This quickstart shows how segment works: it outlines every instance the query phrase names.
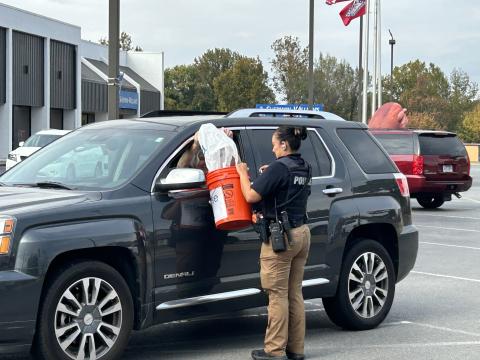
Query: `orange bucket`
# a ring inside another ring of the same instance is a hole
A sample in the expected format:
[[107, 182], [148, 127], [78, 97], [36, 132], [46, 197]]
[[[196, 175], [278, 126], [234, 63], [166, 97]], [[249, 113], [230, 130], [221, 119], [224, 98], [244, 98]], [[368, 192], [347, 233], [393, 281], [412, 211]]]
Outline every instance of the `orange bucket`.
[[233, 166], [212, 171], [207, 174], [207, 185], [210, 192], [211, 202], [214, 214], [216, 227], [221, 230], [236, 230], [250, 226], [252, 222], [250, 205], [246, 201], [241, 190], [240, 179], [235, 166]]

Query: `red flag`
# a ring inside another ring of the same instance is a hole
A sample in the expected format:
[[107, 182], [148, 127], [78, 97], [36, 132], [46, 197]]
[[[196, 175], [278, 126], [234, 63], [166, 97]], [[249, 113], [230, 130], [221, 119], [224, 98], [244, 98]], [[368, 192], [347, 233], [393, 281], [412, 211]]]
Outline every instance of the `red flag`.
[[356, 18], [365, 15], [366, 11], [366, 1], [368, 0], [354, 0], [343, 9], [339, 13], [345, 26], [348, 26], [351, 21]]
[[328, 5], [332, 5], [337, 3], [340, 2], [349, 1], [351, 0], [326, 0], [326, 4]]

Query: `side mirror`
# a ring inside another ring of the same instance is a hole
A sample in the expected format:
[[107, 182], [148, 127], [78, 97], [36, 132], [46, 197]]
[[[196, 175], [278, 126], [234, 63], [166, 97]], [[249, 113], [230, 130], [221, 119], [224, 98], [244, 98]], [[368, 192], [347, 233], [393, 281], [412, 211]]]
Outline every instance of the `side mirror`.
[[179, 168], [171, 170], [166, 178], [157, 180], [154, 190], [155, 192], [162, 191], [189, 189], [199, 188], [205, 185], [205, 176], [203, 171], [199, 169], [183, 168]]
[[23, 147], [25, 142], [24, 141], [20, 141], [22, 142], [19, 142], [19, 147]]

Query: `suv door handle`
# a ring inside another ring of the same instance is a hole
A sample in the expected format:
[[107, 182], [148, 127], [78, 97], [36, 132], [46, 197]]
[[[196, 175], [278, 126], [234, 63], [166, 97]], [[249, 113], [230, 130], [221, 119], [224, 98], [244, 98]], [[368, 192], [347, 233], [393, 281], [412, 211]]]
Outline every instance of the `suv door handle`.
[[334, 196], [343, 192], [343, 189], [341, 188], [328, 188], [323, 190], [323, 193], [329, 196]]

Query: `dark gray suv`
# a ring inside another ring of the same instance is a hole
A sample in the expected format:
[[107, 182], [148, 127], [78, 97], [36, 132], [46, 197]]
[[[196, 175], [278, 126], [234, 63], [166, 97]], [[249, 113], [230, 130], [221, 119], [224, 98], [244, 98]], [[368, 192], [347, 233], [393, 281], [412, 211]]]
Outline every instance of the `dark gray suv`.
[[392, 304], [396, 284], [406, 276], [415, 264], [418, 246], [418, 232], [412, 224], [408, 186], [404, 177], [363, 125], [351, 122], [319, 119], [173, 117], [101, 122], [78, 129], [39, 151], [0, 177], [0, 352], [15, 352], [32, 348], [39, 357], [47, 359], [115, 359], [120, 357], [132, 329], [140, 330], [159, 323], [209, 314], [227, 312], [265, 305], [267, 297], [261, 291], [259, 276], [259, 239], [252, 227], [237, 231], [216, 231], [202, 172], [191, 179], [192, 169], [177, 169], [177, 163], [201, 124], [209, 122], [232, 129], [242, 159], [248, 163], [252, 180], [258, 175], [255, 169], [273, 160], [270, 141], [273, 130], [280, 125], [302, 125], [308, 128], [308, 138], [302, 144], [301, 153], [313, 168], [312, 191], [308, 205], [308, 221], [312, 235], [311, 249], [303, 283], [304, 298], [322, 298], [327, 314], [334, 323], [343, 328], [361, 330], [374, 328], [384, 320]]

